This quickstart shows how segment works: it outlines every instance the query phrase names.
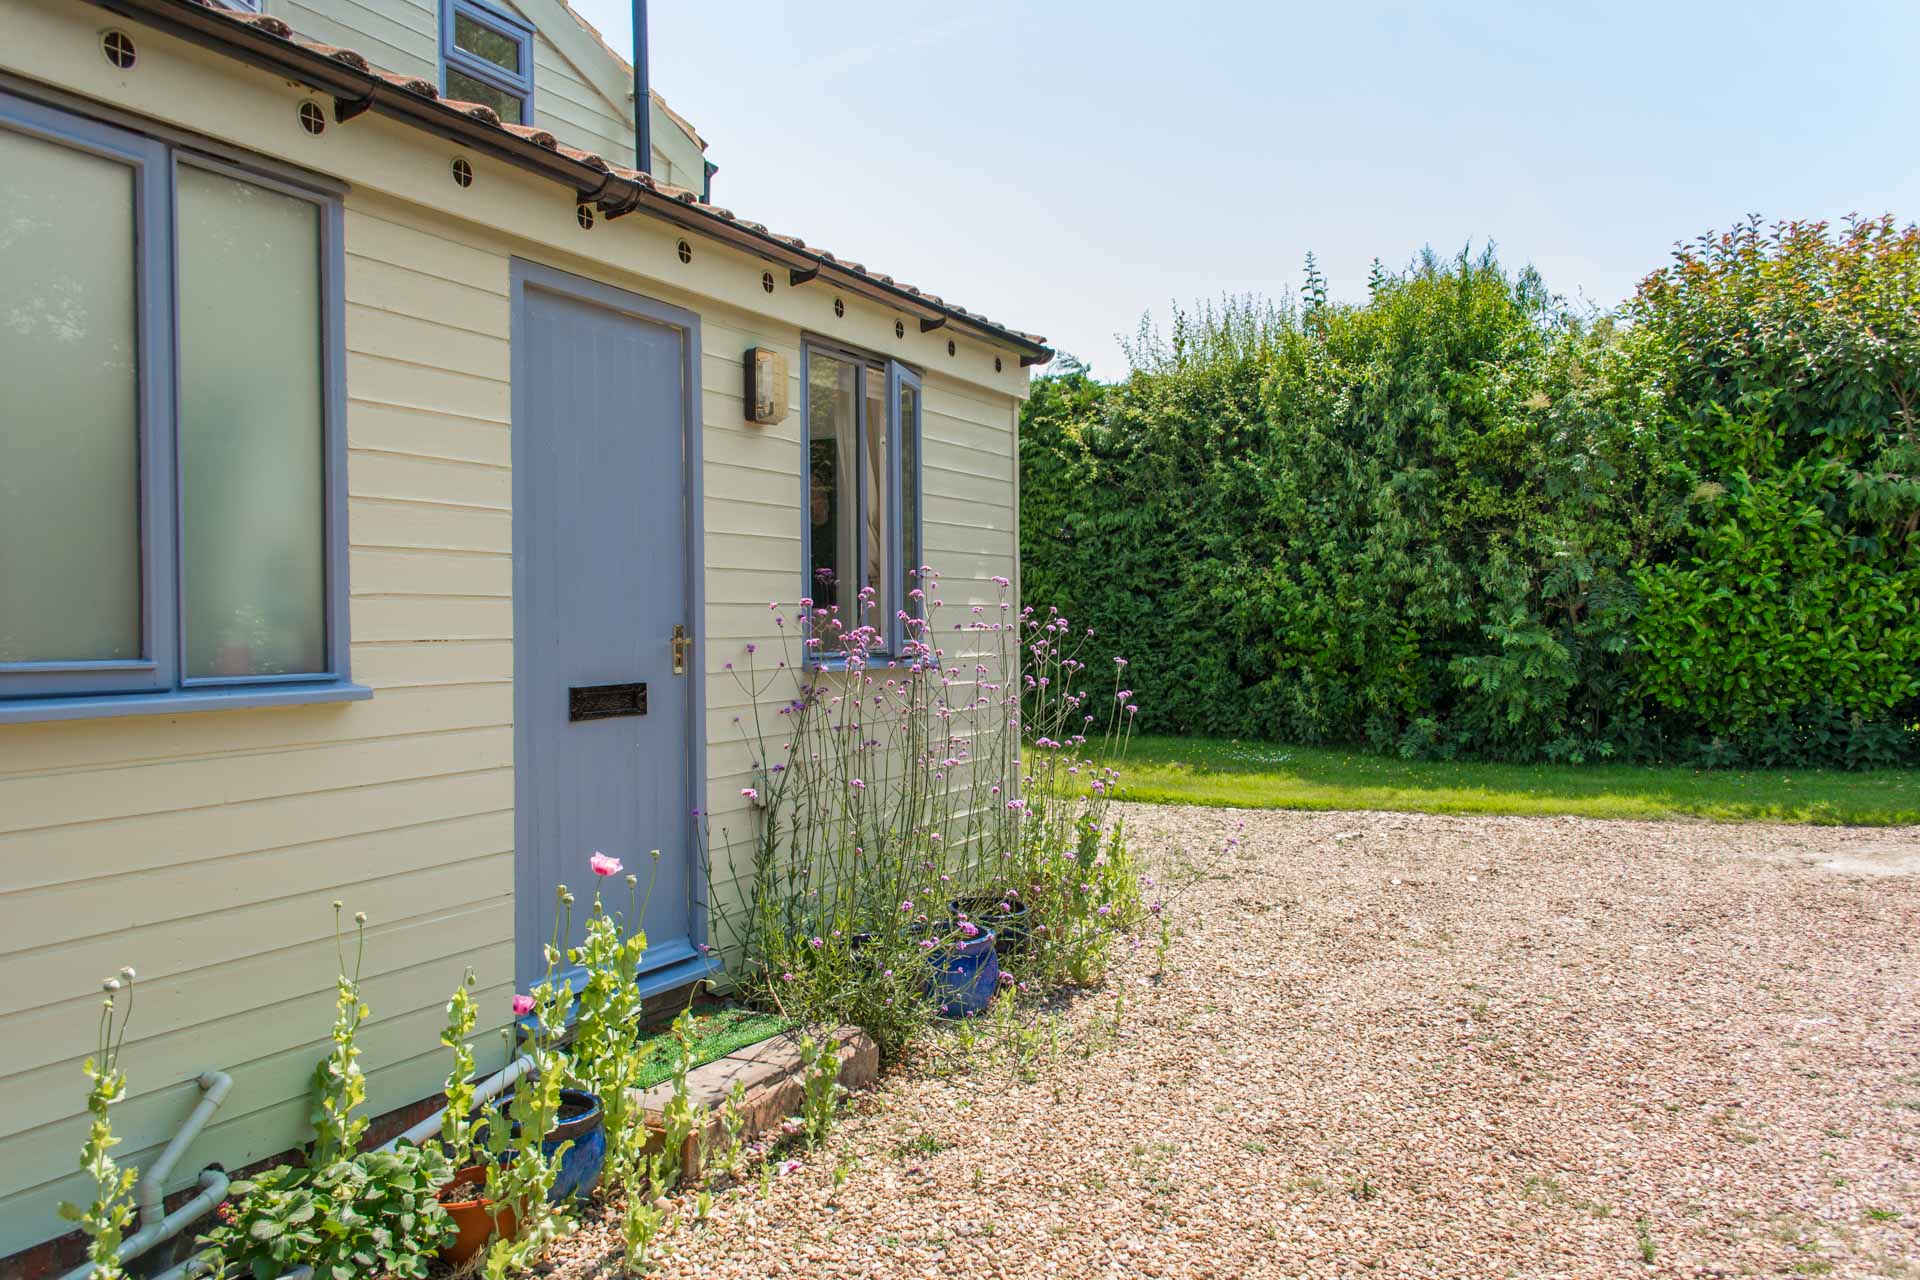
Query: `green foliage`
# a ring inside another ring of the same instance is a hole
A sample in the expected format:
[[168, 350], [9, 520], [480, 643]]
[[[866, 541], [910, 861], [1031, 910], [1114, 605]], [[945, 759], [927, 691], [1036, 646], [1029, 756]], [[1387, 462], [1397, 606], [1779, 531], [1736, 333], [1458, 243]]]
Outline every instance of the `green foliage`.
[[[547, 1199], [572, 1141], [561, 1142], [549, 1153], [541, 1139], [557, 1126], [569, 1064], [558, 1046], [572, 1001], [571, 984], [554, 980], [562, 954], [559, 940], [569, 935], [574, 897], [564, 884], [556, 888], [557, 906], [554, 939], [545, 946], [546, 975], [530, 992], [533, 1022], [523, 1051], [534, 1065], [516, 1084], [503, 1116], [496, 1114], [489, 1120], [485, 1198], [491, 1203], [496, 1229], [481, 1268], [486, 1280], [504, 1280], [531, 1267], [566, 1226]], [[517, 1135], [511, 1160], [504, 1160], [510, 1135]], [[512, 1028], [508, 1028], [508, 1058], [512, 1059]], [[509, 1214], [514, 1227], [510, 1233], [504, 1229]]]
[[[791, 653], [769, 669], [748, 645], [733, 675], [754, 707], [794, 689], [777, 722], [740, 726], [760, 785], [743, 789], [759, 809], [744, 840], [723, 829], [724, 857], [709, 860], [709, 884], [733, 877], [741, 892], [716, 896], [715, 931], [738, 960], [730, 973], [741, 997], [805, 1026], [858, 1025], [893, 1059], [950, 1009], [930, 977], [958, 943], [1004, 926], [1032, 938], [1030, 947], [1006, 946], [999, 981], [1038, 993], [1099, 980], [1118, 936], [1142, 924], [1136, 858], [1109, 814], [1119, 773], [1109, 760], [1093, 761], [1091, 741], [1113, 748], [1128, 736], [1135, 713], [1124, 658], [1090, 662], [1091, 636], [1055, 611], [1014, 610], [1009, 580], [996, 577], [999, 599], [970, 607], [967, 623], [943, 624], [937, 574], [923, 565], [924, 616], [911, 619], [908, 644], [899, 661], [870, 662], [871, 627], [836, 633], [845, 673], [819, 671]], [[833, 622], [830, 610], [802, 600], [801, 620], [808, 632]]]
[[440, 1138], [441, 1146], [455, 1172], [472, 1164], [477, 1130], [486, 1127], [486, 1119], [473, 1117], [476, 1067], [472, 1046], [468, 1039], [477, 1023], [478, 1011], [472, 992], [476, 979], [475, 971], [469, 966], [447, 1004], [447, 1022], [441, 1034], [441, 1043], [451, 1051], [452, 1060], [445, 1084], [446, 1101]]
[[451, 1241], [455, 1228], [436, 1195], [453, 1170], [437, 1149], [401, 1146], [394, 1149], [361, 1153], [307, 1171], [280, 1166], [230, 1186], [236, 1200], [224, 1208], [214, 1229], [203, 1239], [216, 1275], [271, 1280], [308, 1263], [325, 1280], [351, 1280], [368, 1275], [424, 1278], [439, 1249]]
[[629, 1273], [639, 1273], [646, 1267], [653, 1239], [670, 1224], [663, 1200], [676, 1187], [683, 1173], [686, 1143], [698, 1132], [704, 1141], [705, 1120], [692, 1103], [688, 1075], [693, 1066], [694, 1042], [691, 1010], [683, 1010], [673, 1023], [671, 1035], [671, 1098], [662, 1110], [658, 1145], [649, 1159], [630, 1163], [622, 1172], [625, 1201], [622, 1217], [625, 1266]]
[[670, 1098], [661, 1113], [660, 1144], [653, 1157], [650, 1178], [651, 1199], [666, 1195], [676, 1187], [683, 1172], [684, 1149], [689, 1138], [704, 1128], [703, 1119], [692, 1103], [688, 1077], [692, 1067], [691, 1011], [683, 1011], [675, 1020], [672, 1030], [673, 1042]]
[[[125, 1096], [128, 1081], [119, 1066], [120, 1052], [131, 1013], [135, 972], [125, 967], [118, 978], [106, 979], [94, 1055], [85, 1060], [82, 1070], [89, 1082], [87, 1107], [90, 1117], [88, 1135], [81, 1152], [80, 1167], [94, 1185], [94, 1198], [84, 1206], [63, 1202], [58, 1209], [63, 1218], [76, 1224], [88, 1238], [87, 1259], [92, 1265], [91, 1280], [118, 1280], [125, 1274], [119, 1264], [118, 1249], [135, 1213], [131, 1193], [137, 1179], [137, 1169], [119, 1167], [110, 1150], [122, 1141], [113, 1134], [109, 1108]], [[124, 987], [127, 1002], [124, 1010], [116, 1011], [117, 996]]]
[[1507, 273], [1492, 254], [1420, 258], [1399, 275], [1375, 268], [1364, 305], [1334, 303], [1311, 259], [1301, 303], [1229, 299], [1137, 336], [1126, 381], [1103, 386], [1072, 362], [1036, 384], [1022, 417], [1022, 562], [1027, 598], [1091, 623], [1104, 642], [1135, 656], [1142, 730], [1369, 746], [1408, 758], [1818, 760], [1860, 766], [1912, 752], [1920, 623], [1910, 609], [1920, 511], [1920, 234], [1883, 220], [1831, 232], [1821, 224], [1742, 228], [1682, 251], [1625, 308], [1626, 323], [1569, 309], [1530, 271]]
[[337, 971], [336, 1017], [331, 1033], [334, 1049], [316, 1065], [310, 1085], [312, 1100], [309, 1117], [316, 1132], [311, 1163], [316, 1167], [329, 1165], [355, 1149], [366, 1127], [366, 1120], [353, 1114], [365, 1098], [365, 1076], [358, 1064], [357, 1030], [371, 1011], [360, 997], [360, 975], [364, 952], [366, 913], [355, 913], [356, 957], [350, 973], [345, 962], [340, 921], [342, 902], [334, 901]]
[[799, 1047], [802, 1069], [802, 1101], [801, 1122], [807, 1145], [812, 1148], [818, 1148], [831, 1132], [839, 1099], [846, 1089], [838, 1082], [841, 1071], [840, 1046], [830, 1031], [816, 1035], [809, 1031], [803, 1032]]
[[1891, 763], [1907, 753], [1920, 690], [1920, 618], [1912, 605], [1920, 578], [1920, 421], [1920, 231], [1883, 220], [1850, 223], [1837, 234], [1821, 223], [1791, 223], [1764, 230], [1754, 221], [1681, 250], [1672, 266], [1648, 279], [1628, 309], [1634, 324], [1626, 349], [1645, 389], [1641, 410], [1671, 443], [1664, 483], [1686, 503], [1687, 539], [1674, 557], [1635, 570], [1640, 593], [1638, 690], [1764, 761], [1814, 759], [1851, 765]]
[[326, 1280], [372, 1275], [423, 1277], [439, 1249], [451, 1240], [455, 1228], [436, 1195], [455, 1170], [438, 1147], [355, 1152], [368, 1122], [356, 1113], [365, 1098], [364, 1076], [358, 1064], [357, 1032], [371, 1013], [360, 993], [366, 914], [355, 913], [356, 957], [350, 969], [345, 959], [340, 922], [342, 904], [335, 902], [337, 1002], [331, 1050], [313, 1072], [311, 1116], [316, 1133], [303, 1169], [282, 1165], [230, 1186], [231, 1200], [219, 1209], [215, 1227], [204, 1236], [201, 1259], [216, 1276], [271, 1280], [308, 1263]]
[[[570, 1058], [572, 1074], [578, 1086], [600, 1098], [607, 1144], [606, 1175], [609, 1185], [624, 1185], [628, 1172], [638, 1161], [648, 1133], [634, 1098], [642, 1057], [636, 1042], [636, 1029], [643, 1007], [634, 978], [648, 944], [640, 924], [646, 908], [638, 896], [637, 876], [625, 877], [629, 901], [626, 916], [606, 910], [597, 891], [581, 946], [569, 950], [569, 962], [585, 970], [585, 977], [576, 1012]], [[657, 877], [658, 859], [655, 855], [653, 877]]]

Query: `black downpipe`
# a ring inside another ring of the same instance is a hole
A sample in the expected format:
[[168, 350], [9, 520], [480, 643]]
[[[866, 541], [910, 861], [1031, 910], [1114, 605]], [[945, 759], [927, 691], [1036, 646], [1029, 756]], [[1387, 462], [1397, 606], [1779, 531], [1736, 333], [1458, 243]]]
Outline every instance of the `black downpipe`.
[[648, 65], [647, 0], [632, 0], [633, 54], [636, 167], [641, 172], [651, 174], [651, 110]]

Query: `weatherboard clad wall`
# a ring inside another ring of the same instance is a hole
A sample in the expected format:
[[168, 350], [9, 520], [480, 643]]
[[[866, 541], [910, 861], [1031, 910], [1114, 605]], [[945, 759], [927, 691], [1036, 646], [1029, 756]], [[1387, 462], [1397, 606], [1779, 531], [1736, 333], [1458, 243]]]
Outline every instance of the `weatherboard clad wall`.
[[214, 1067], [235, 1073], [236, 1090], [178, 1171], [177, 1188], [213, 1159], [235, 1167], [304, 1140], [307, 1075], [326, 1047], [333, 979], [332, 899], [370, 913], [366, 992], [375, 1012], [363, 1042], [373, 1113], [432, 1094], [446, 1067], [435, 1037], [447, 994], [471, 963], [490, 1022], [505, 1016], [512, 964], [513, 814], [509, 268], [519, 254], [700, 313], [705, 513], [707, 724], [712, 824], [747, 830], [735, 716], [746, 700], [723, 670], [750, 639], [770, 653], [781, 637], [768, 603], [791, 605], [801, 581], [799, 412], [768, 428], [742, 420], [740, 352], [757, 344], [786, 353], [798, 406], [802, 333], [816, 332], [924, 367], [928, 560], [941, 567], [949, 612], [995, 601], [994, 575], [1012, 576], [1013, 422], [1025, 379], [1010, 354], [996, 374], [990, 347], [923, 334], [886, 308], [814, 287], [763, 289], [761, 261], [696, 238], [692, 263], [679, 262], [680, 230], [637, 216], [582, 232], [569, 193], [476, 156], [473, 188], [454, 188], [445, 165], [458, 149], [370, 115], [312, 138], [297, 123], [297, 88], [141, 27], [138, 75], [118, 73], [98, 56], [98, 12], [60, 0], [0, 0], [0, 68], [265, 156], [282, 157], [345, 182], [352, 676], [376, 691], [365, 703], [12, 725], [0, 729], [0, 1074], [0, 1256], [64, 1231], [54, 1205], [82, 1193], [73, 1165], [84, 1128], [81, 1061], [92, 1045], [98, 979], [129, 963], [143, 972], [126, 1062], [132, 1094], [115, 1112], [127, 1162], [148, 1162], [192, 1106], [196, 1074]]
[[[510, 474], [502, 456], [508, 418], [505, 258], [435, 236], [431, 221], [349, 196], [346, 207], [350, 582], [353, 677], [376, 690], [368, 703], [9, 726], [0, 736], [0, 963], [7, 973], [0, 1015], [0, 1254], [62, 1232], [54, 1205], [82, 1194], [73, 1164], [84, 1129], [79, 1063], [91, 1047], [101, 978], [130, 963], [142, 973], [126, 1056], [131, 1091], [115, 1113], [127, 1162], [148, 1162], [192, 1106], [199, 1071], [229, 1069], [237, 1084], [183, 1170], [182, 1184], [213, 1158], [232, 1167], [282, 1151], [304, 1136], [307, 1077], [326, 1047], [335, 971], [332, 900], [369, 913], [365, 993], [376, 1014], [363, 1042], [374, 1113], [435, 1093], [444, 1070], [435, 1039], [445, 1000], [468, 964], [479, 972], [482, 1005], [505, 1018], [511, 979], [513, 916]], [[408, 251], [432, 239], [435, 257]]]
[[[534, 25], [534, 122], [568, 145], [598, 153], [617, 163], [632, 164], [635, 143], [632, 118], [631, 69], [556, 3], [490, 1]], [[440, 0], [265, 0], [262, 10], [284, 20], [303, 36], [360, 52], [381, 69], [420, 77], [439, 87]], [[656, 104], [650, 104], [655, 176], [674, 184], [700, 191], [704, 174], [701, 148]]]

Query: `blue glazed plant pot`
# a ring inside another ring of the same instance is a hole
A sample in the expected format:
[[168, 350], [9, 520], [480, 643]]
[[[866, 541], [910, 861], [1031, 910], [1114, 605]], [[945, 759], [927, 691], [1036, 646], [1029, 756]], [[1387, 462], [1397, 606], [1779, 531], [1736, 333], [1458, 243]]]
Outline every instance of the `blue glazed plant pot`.
[[[584, 1090], [562, 1089], [560, 1117], [555, 1127], [542, 1142], [542, 1153], [550, 1159], [563, 1142], [573, 1143], [564, 1155], [549, 1194], [549, 1202], [557, 1204], [569, 1199], [591, 1195], [599, 1181], [607, 1155], [601, 1103], [596, 1096]], [[521, 1135], [516, 1123], [512, 1131], [512, 1139], [517, 1143]]]
[[550, 1204], [590, 1195], [597, 1187], [606, 1157], [606, 1138], [600, 1101], [595, 1095], [579, 1090], [562, 1090], [562, 1119], [542, 1143], [543, 1153], [549, 1156], [565, 1141], [573, 1143], [564, 1155], [549, 1197]]
[[973, 939], [959, 939], [941, 945], [930, 954], [928, 989], [943, 1017], [956, 1018], [976, 1016], [987, 1009], [999, 984], [1000, 972], [993, 931], [983, 930]]

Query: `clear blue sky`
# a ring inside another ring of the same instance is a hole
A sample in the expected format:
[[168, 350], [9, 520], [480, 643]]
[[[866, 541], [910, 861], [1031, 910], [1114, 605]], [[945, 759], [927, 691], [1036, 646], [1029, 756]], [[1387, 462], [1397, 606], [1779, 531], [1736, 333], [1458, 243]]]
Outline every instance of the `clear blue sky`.
[[[1083, 0], [935, 4], [858, 0], [776, 3], [651, 0], [652, 74], [656, 88], [708, 139], [718, 204], [1052, 340], [1110, 377], [1125, 370], [1115, 334], [1133, 332], [1143, 312], [1230, 292], [1297, 289], [1304, 253], [1315, 251], [1337, 297], [1361, 296], [1372, 257], [1400, 266], [1426, 244], [1446, 252], [1493, 239], [1509, 264], [1533, 263], [1556, 291], [1613, 306], [1681, 240], [1746, 215], [1838, 218], [1852, 210], [1920, 220], [1920, 5], [1911, 0], [1559, 3], [1555, 0], [1447, 0], [1443, 3], [1099, 3]], [[617, 48], [630, 49], [628, 0], [574, 0]]]

